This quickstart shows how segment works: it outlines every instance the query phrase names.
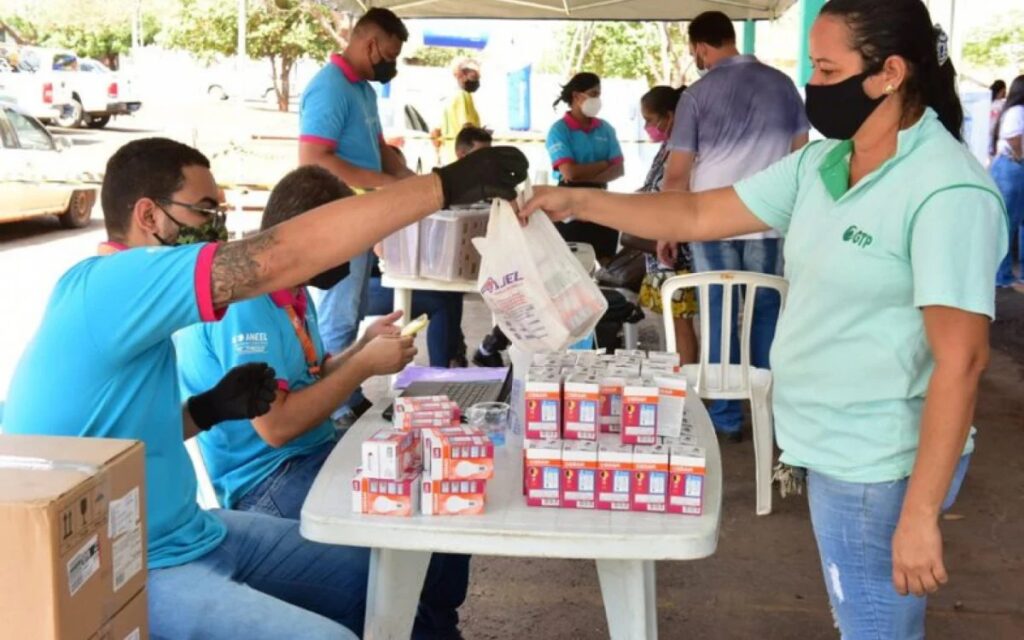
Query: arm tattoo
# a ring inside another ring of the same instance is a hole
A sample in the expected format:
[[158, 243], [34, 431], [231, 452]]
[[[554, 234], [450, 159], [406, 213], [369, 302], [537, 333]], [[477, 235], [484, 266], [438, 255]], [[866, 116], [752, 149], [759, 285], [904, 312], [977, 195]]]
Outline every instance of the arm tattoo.
[[215, 255], [212, 270], [212, 286], [214, 307], [220, 308], [231, 302], [250, 297], [256, 292], [259, 285], [264, 279], [269, 260], [269, 252], [276, 243], [275, 229], [271, 229], [242, 240], [229, 242], [221, 246]]

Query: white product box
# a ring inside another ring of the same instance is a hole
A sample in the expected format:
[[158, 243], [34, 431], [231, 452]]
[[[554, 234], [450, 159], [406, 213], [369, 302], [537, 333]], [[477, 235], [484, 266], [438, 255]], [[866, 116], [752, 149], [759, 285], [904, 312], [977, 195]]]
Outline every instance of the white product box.
[[601, 399], [600, 394], [600, 378], [594, 375], [578, 374], [566, 379], [563, 388], [563, 413], [564, 419], [563, 438], [567, 440], [595, 440], [598, 432]]
[[645, 378], [636, 378], [626, 382], [623, 392], [622, 427], [621, 437], [624, 444], [654, 445], [657, 441], [657, 421], [659, 398], [658, 387], [652, 380]]
[[669, 479], [670, 450], [662, 444], [652, 446], [635, 446], [633, 456], [633, 485], [631, 493], [631, 507], [633, 511], [662, 513], [666, 511]]
[[528, 506], [553, 507], [561, 507], [562, 465], [562, 441], [555, 439], [524, 441], [524, 468], [523, 472], [524, 492]]
[[364, 477], [376, 479], [399, 480], [405, 477], [407, 470], [415, 466], [415, 446], [418, 442], [416, 435], [412, 432], [389, 429], [381, 429], [362, 444], [362, 469]]
[[675, 437], [681, 435], [687, 392], [687, 381], [685, 376], [673, 374], [663, 374], [653, 377], [658, 389], [657, 435], [661, 437]]
[[562, 449], [562, 466], [563, 474], [561, 492], [561, 506], [565, 508], [596, 509], [597, 483], [598, 446], [595, 441], [564, 441]]
[[633, 470], [633, 446], [616, 442], [601, 442], [598, 447], [597, 504], [597, 509], [612, 510], [629, 510], [631, 503], [632, 478]]
[[424, 479], [435, 480], [486, 480], [492, 478], [494, 473], [494, 447], [492, 442], [487, 436], [435, 434], [432, 433], [426, 441], [428, 448], [424, 448], [424, 459], [429, 458], [429, 463], [425, 463]]
[[620, 375], [610, 371], [600, 377], [599, 391], [601, 402], [600, 421], [600, 433], [620, 433], [622, 422], [622, 398], [625, 385], [628, 376]]
[[540, 375], [528, 376], [526, 380], [524, 393], [525, 401], [525, 438], [542, 440], [561, 437], [562, 379], [560, 374], [544, 373]]
[[676, 352], [658, 351], [649, 351], [647, 355], [647, 360], [651, 362], [663, 362], [676, 367], [681, 366], [681, 359], [680, 354]]

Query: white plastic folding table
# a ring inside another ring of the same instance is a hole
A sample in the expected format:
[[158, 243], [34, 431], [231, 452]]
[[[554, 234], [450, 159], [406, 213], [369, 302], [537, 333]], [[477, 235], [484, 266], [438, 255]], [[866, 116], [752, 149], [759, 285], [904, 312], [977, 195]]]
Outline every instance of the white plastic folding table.
[[326, 461], [307, 498], [301, 514], [301, 534], [308, 539], [324, 543], [371, 547], [365, 637], [371, 640], [408, 640], [431, 552], [530, 557], [595, 559], [611, 637], [615, 639], [654, 639], [658, 637], [655, 589], [655, 560], [694, 560], [711, 555], [716, 549], [720, 523], [721, 491], [721, 464], [718, 446], [709, 415], [697, 398], [687, 404], [686, 414], [707, 454], [703, 516], [527, 507], [522, 492], [522, 442], [513, 437], [497, 451], [495, 478], [488, 483], [486, 512], [475, 516], [430, 516], [394, 517], [353, 514], [351, 503], [351, 480], [360, 460], [361, 442], [387, 423], [372, 411], [357, 422]]

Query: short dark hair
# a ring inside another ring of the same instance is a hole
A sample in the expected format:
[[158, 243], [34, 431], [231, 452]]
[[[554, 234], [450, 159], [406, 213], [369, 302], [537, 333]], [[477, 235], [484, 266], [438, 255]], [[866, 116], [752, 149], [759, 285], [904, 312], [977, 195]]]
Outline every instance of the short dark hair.
[[360, 31], [370, 26], [375, 26], [390, 36], [396, 37], [403, 43], [407, 41], [409, 37], [409, 33], [406, 27], [400, 18], [393, 11], [383, 8], [375, 7], [366, 12], [355, 24], [354, 31]]
[[651, 112], [663, 116], [674, 113], [682, 94], [686, 88], [686, 84], [676, 88], [665, 85], [660, 85], [652, 88], [641, 97], [641, 106]]
[[590, 72], [581, 72], [574, 75], [566, 84], [562, 86], [558, 99], [553, 103], [553, 107], [557, 107], [560, 102], [564, 102], [571, 106], [574, 93], [584, 93], [600, 85], [601, 79], [597, 74]]
[[101, 193], [101, 203], [108, 237], [116, 239], [125, 238], [131, 224], [132, 212], [139, 199], [146, 197], [156, 200], [170, 199], [184, 184], [184, 167], [199, 166], [209, 169], [211, 165], [207, 157], [195, 148], [167, 138], [146, 138], [129, 142], [118, 149], [107, 162]]
[[688, 26], [688, 34], [690, 42], [694, 44], [705, 44], [717, 48], [727, 44], [734, 44], [736, 40], [736, 34], [733, 24], [727, 15], [718, 11], [710, 11], [699, 14]]
[[492, 135], [486, 130], [482, 128], [473, 126], [466, 126], [457, 135], [455, 141], [455, 150], [469, 152], [476, 143], [491, 145], [493, 141]]
[[354, 195], [353, 191], [341, 180], [324, 168], [314, 165], [307, 165], [291, 171], [277, 183], [270, 195], [261, 220], [261, 230], [265, 230], [301, 214], [336, 200]]

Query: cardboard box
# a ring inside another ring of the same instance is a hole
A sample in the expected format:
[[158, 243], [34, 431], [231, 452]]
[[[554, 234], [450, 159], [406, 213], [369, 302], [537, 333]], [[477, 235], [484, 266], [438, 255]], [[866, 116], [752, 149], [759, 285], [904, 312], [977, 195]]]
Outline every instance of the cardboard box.
[[361, 467], [364, 475], [368, 478], [391, 480], [402, 480], [408, 470], [416, 466], [416, 457], [415, 448], [418, 443], [418, 436], [412, 432], [389, 429], [381, 429], [368, 439], [362, 443], [362, 462]]
[[626, 383], [623, 392], [622, 427], [621, 439], [623, 444], [629, 444], [652, 445], [657, 443], [657, 418], [659, 399], [657, 386], [651, 379], [632, 379]]
[[562, 441], [554, 439], [547, 440], [529, 440], [524, 442], [524, 490], [528, 506], [552, 507], [561, 507], [562, 459]]
[[641, 375], [645, 377], [652, 377], [664, 374], [678, 374], [681, 368], [673, 365], [667, 362], [655, 361], [644, 361], [641, 367]]
[[144, 449], [140, 442], [125, 440], [40, 436], [0, 435], [0, 538], [5, 555], [0, 565], [0, 621], [3, 637], [39, 640], [87, 640], [144, 588], [146, 579], [146, 549]]
[[599, 421], [599, 432], [604, 433], [620, 433], [622, 422], [622, 397], [627, 377], [609, 372], [600, 378], [599, 391], [601, 406]]
[[636, 350], [624, 349], [620, 348], [615, 350], [615, 355], [628, 358], [632, 358], [645, 359], [648, 354], [643, 350]]
[[663, 362], [676, 367], [681, 367], [681, 359], [680, 354], [676, 352], [658, 351], [649, 351], [647, 354], [647, 360], [651, 362]]
[[416, 471], [408, 471], [400, 480], [389, 480], [366, 477], [358, 468], [352, 482], [352, 508], [354, 513], [391, 516], [410, 516], [419, 512], [419, 485], [420, 474]]
[[423, 515], [471, 515], [483, 513], [485, 505], [486, 481], [482, 480], [423, 480], [421, 486], [421, 502]]
[[662, 445], [638, 446], [634, 448], [633, 459], [634, 474], [632, 474], [633, 484], [631, 491], [631, 510], [636, 511], [665, 513], [667, 503], [667, 489], [669, 481], [669, 468], [670, 456], [669, 448]]
[[89, 638], [91, 640], [148, 640], [149, 636], [148, 623], [148, 594], [145, 588], [130, 600], [128, 604], [112, 618], [103, 624], [99, 631]]
[[429, 464], [425, 464], [424, 479], [437, 480], [487, 480], [494, 476], [494, 444], [487, 436], [471, 435], [452, 435], [432, 433], [424, 451], [424, 458], [429, 458]]
[[608, 510], [629, 510], [632, 483], [633, 461], [633, 446], [620, 443], [600, 443], [598, 450], [598, 463], [597, 508]]
[[563, 391], [563, 413], [564, 419], [563, 438], [567, 440], [596, 440], [599, 423], [601, 398], [600, 393], [600, 378], [594, 375], [578, 374], [565, 380]]
[[675, 437], [681, 435], [687, 391], [687, 381], [685, 376], [675, 374], [655, 375], [655, 382], [658, 388], [657, 436], [662, 437]]
[[407, 404], [402, 411], [395, 411], [393, 415], [393, 427], [398, 430], [408, 430], [433, 426], [453, 426], [461, 423], [461, 411], [456, 403], [448, 401], [439, 402], [421, 403], [412, 410]]
[[561, 506], [567, 508], [592, 509], [596, 508], [596, 486], [598, 446], [596, 442], [579, 440], [564, 442], [562, 450], [562, 463], [563, 475], [561, 491]]
[[525, 384], [525, 414], [526, 418], [525, 439], [556, 439], [561, 437], [561, 408], [562, 404], [561, 375], [553, 373], [547, 373], [540, 376], [527, 377]]
[[702, 513], [704, 481], [706, 474], [706, 459], [704, 449], [696, 447], [678, 446], [671, 446], [670, 450], [669, 473], [669, 487], [667, 511], [673, 513], [691, 515], [698, 515]]

